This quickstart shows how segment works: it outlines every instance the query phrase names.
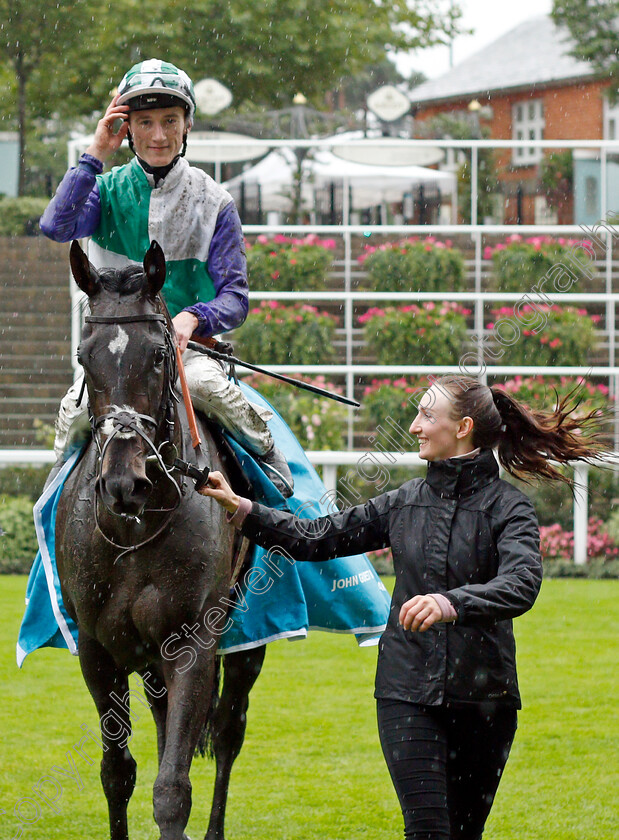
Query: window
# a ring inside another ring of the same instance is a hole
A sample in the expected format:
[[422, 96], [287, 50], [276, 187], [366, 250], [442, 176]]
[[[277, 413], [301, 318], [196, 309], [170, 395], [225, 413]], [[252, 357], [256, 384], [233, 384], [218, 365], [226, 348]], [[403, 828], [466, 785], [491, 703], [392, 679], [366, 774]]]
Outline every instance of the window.
[[619, 103], [611, 106], [606, 98], [604, 98], [604, 131], [603, 138], [609, 140], [614, 140], [619, 139]]
[[[519, 140], [543, 140], [545, 126], [542, 100], [529, 100], [525, 102], [516, 103], [512, 107], [512, 139]], [[544, 151], [540, 148], [513, 148], [512, 162], [516, 165], [530, 165], [540, 163]]]

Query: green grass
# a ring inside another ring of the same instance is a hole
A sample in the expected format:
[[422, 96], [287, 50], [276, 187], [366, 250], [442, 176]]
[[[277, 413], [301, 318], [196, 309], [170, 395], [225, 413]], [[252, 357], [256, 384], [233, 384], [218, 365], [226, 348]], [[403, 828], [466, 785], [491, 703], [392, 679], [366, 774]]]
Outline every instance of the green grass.
[[[352, 638], [318, 633], [303, 641], [270, 644], [263, 672], [252, 694], [247, 738], [232, 778], [227, 825], [228, 840], [393, 840], [402, 836], [400, 813], [378, 745], [372, 690], [376, 648], [358, 650]], [[515, 744], [483, 840], [615, 840], [619, 835], [619, 781], [617, 777], [617, 642], [619, 627], [619, 583], [615, 581], [555, 580], [546, 581], [534, 610], [516, 622], [521, 690], [524, 703]], [[67, 767], [66, 755], [84, 734], [82, 724], [97, 732], [95, 709], [82, 681], [77, 660], [64, 651], [42, 650], [28, 658], [21, 673], [15, 667], [14, 653], [26, 582], [24, 577], [0, 577], [0, 733], [2, 748], [0, 773], [0, 840], [19, 837], [14, 805], [20, 801], [21, 815], [33, 821], [22, 830], [25, 840], [103, 840], [108, 837], [106, 808], [98, 777], [98, 750], [91, 741], [88, 751], [95, 761], [91, 766], [73, 752], [82, 785], [53, 771], [63, 785], [57, 814], [41, 802], [39, 815], [33, 804], [33, 787], [40, 783], [44, 793], [56, 794], [45, 778], [54, 766]], [[155, 775], [154, 728], [141, 706], [131, 749], [139, 763], [138, 782], [130, 807], [131, 840], [154, 840], [159, 836], [152, 820], [151, 790]], [[209, 762], [196, 759], [192, 771], [194, 805], [188, 831], [193, 840], [204, 837], [214, 771]]]

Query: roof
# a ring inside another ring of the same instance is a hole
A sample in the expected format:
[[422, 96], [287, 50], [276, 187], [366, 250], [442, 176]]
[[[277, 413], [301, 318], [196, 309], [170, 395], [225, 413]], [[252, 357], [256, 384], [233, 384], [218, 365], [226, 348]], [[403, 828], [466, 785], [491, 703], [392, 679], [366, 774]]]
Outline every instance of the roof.
[[593, 76], [597, 73], [590, 65], [567, 54], [572, 42], [566, 30], [557, 27], [549, 16], [543, 15], [523, 22], [481, 50], [450, 69], [447, 73], [435, 79], [431, 79], [412, 89], [409, 95], [414, 103], [452, 99], [475, 94], [481, 95], [494, 91], [520, 88]]

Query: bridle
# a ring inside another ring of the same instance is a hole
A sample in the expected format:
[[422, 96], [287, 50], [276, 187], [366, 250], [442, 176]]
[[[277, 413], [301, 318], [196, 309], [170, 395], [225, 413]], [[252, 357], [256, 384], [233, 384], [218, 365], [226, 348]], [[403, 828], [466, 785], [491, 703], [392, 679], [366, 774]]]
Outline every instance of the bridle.
[[[106, 541], [122, 551], [115, 562], [125, 554], [138, 549], [151, 542], [166, 529], [174, 511], [180, 506], [183, 491], [172, 474], [173, 468], [167, 466], [161, 453], [162, 449], [172, 444], [174, 431], [174, 404], [179, 401], [173, 387], [177, 377], [175, 345], [169, 317], [161, 313], [144, 313], [144, 314], [109, 316], [85, 316], [85, 323], [94, 324], [116, 324], [146, 322], [157, 322], [163, 324], [165, 344], [165, 369], [164, 378], [168, 392], [165, 401], [164, 433], [162, 440], [157, 447], [141, 426], [151, 427], [155, 433], [162, 423], [154, 417], [125, 409], [117, 408], [102, 415], [95, 416], [89, 407], [90, 424], [98, 455], [97, 475], [95, 481], [95, 493], [94, 508], [95, 524]], [[100, 525], [98, 513], [98, 503], [102, 504], [110, 514], [127, 519], [137, 519], [125, 514], [117, 514], [107, 506], [101, 492], [101, 483], [104, 458], [111, 441], [119, 435], [127, 432], [134, 433], [142, 439], [151, 451], [162, 472], [173, 485], [176, 492], [175, 504], [171, 508], [155, 509], [146, 509], [146, 512], [168, 513], [160, 527], [150, 536], [141, 542], [130, 546], [120, 545], [106, 535]], [[101, 444], [101, 428], [107, 422], [113, 429], [103, 444]]]

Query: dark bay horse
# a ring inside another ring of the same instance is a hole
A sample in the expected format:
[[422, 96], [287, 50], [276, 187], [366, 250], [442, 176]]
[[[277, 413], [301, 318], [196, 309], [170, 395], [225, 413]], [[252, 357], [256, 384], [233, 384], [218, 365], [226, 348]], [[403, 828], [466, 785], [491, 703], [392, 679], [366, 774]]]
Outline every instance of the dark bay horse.
[[[101, 778], [109, 809], [111, 840], [128, 840], [127, 807], [135, 785], [136, 765], [127, 746], [131, 731], [130, 701], [151, 708], [157, 731], [159, 768], [154, 787], [154, 814], [162, 840], [182, 840], [191, 809], [190, 765], [208, 719], [217, 772], [207, 840], [223, 840], [224, 814], [231, 766], [243, 743], [248, 694], [263, 665], [264, 647], [225, 657], [222, 694], [213, 708], [217, 644], [225, 623], [234, 552], [234, 529], [226, 522], [224, 509], [194, 491], [192, 481], [176, 476], [171, 468], [175, 453], [193, 459], [182, 403], [175, 396], [176, 371], [173, 326], [159, 296], [166, 275], [162, 249], [153, 242], [141, 266], [96, 272], [76, 241], [71, 248], [71, 270], [79, 287], [88, 295], [90, 307], [78, 353], [84, 371], [93, 438], [63, 489], [56, 520], [56, 556], [64, 601], [79, 630], [78, 646], [81, 669], [99, 713], [103, 748]], [[206, 427], [201, 429], [205, 457], [194, 459], [196, 466], [226, 471], [226, 465]], [[134, 671], [144, 679], [142, 694], [128, 680]]]

